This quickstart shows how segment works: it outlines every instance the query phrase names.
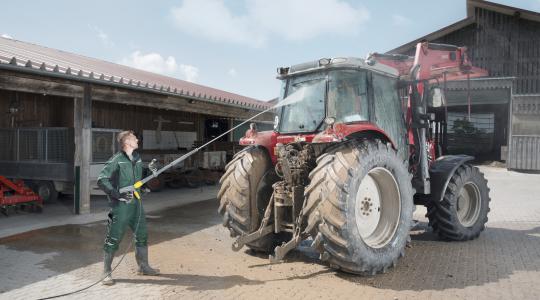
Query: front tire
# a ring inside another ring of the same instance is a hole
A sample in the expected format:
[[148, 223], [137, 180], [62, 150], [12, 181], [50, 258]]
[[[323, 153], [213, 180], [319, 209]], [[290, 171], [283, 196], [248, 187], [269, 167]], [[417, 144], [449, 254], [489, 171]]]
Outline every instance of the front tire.
[[490, 199], [487, 181], [479, 169], [468, 164], [459, 167], [452, 176], [449, 182], [442, 201], [434, 200], [430, 201], [427, 206], [428, 210], [427, 215], [430, 225], [438, 236], [444, 240], [461, 241], [470, 240], [478, 237], [481, 232], [485, 229], [485, 224], [488, 220], [489, 205]]
[[331, 267], [355, 274], [373, 275], [385, 271], [396, 264], [399, 257], [403, 255], [412, 222], [413, 204], [413, 189], [411, 183], [411, 176], [408, 171], [406, 163], [402, 161], [392, 147], [377, 140], [346, 144], [328, 153], [322, 155], [317, 161], [317, 166], [310, 174], [311, 181], [305, 193], [307, 203], [303, 213], [308, 216], [307, 228], [314, 240], [313, 245], [321, 254], [321, 258], [329, 263]]

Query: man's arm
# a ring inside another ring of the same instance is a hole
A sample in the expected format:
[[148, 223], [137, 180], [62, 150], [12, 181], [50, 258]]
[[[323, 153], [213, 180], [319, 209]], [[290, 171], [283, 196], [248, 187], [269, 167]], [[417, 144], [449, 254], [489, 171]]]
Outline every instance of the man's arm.
[[111, 197], [115, 199], [119, 199], [120, 195], [119, 191], [112, 185], [111, 180], [115, 175], [118, 176], [118, 164], [114, 160], [114, 156], [106, 163], [104, 167], [99, 174], [97, 181], [98, 187]]

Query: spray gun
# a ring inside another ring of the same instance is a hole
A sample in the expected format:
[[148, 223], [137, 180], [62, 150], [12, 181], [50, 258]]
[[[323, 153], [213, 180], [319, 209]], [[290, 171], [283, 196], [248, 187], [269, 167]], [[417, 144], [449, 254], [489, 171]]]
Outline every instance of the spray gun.
[[136, 198], [140, 200], [140, 195], [138, 190], [143, 185], [154, 178], [158, 177], [160, 174], [186, 159], [199, 151], [215, 141], [257, 117], [269, 111], [275, 107], [272, 107], [255, 115], [247, 120], [229, 130], [208, 142], [201, 146], [183, 155], [157, 171], [156, 161], [154, 158], [149, 165], [149, 169], [151, 170], [152, 174], [137, 182], [133, 185], [120, 188], [119, 192], [122, 193], [131, 192]]

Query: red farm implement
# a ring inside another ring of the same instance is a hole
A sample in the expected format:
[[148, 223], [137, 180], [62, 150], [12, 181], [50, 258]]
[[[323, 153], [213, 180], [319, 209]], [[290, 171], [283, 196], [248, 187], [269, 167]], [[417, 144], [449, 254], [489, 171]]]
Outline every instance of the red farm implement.
[[0, 175], [0, 210], [6, 217], [11, 209], [20, 210], [18, 209], [33, 210], [38, 212], [42, 212], [43, 203], [42, 199], [35, 193], [31, 189], [26, 186], [22, 180], [18, 180], [12, 181]]

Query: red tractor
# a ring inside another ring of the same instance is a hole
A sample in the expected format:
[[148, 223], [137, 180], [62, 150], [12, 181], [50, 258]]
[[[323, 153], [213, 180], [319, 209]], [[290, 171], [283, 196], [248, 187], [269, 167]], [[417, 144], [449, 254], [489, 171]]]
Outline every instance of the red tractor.
[[257, 132], [253, 126], [239, 144], [248, 146], [236, 155], [226, 167], [218, 197], [224, 224], [237, 239], [232, 246], [236, 252], [245, 245], [252, 249], [269, 253], [271, 262], [277, 262], [304, 240], [311, 239], [311, 245], [331, 267], [355, 274], [378, 274], [395, 265], [404, 252], [409, 237], [415, 205], [427, 205], [429, 224], [442, 239], [457, 241], [474, 239], [483, 231], [489, 209], [489, 189], [482, 173], [469, 163], [474, 157], [462, 155], [440, 155], [445, 132], [444, 128], [446, 114], [444, 96], [439, 85], [449, 80], [486, 76], [488, 72], [470, 65], [463, 47], [419, 42], [414, 58], [401, 55], [372, 54], [367, 59], [337, 58], [320, 60], [278, 69], [278, 79], [283, 80], [282, 93], [273, 131]]

